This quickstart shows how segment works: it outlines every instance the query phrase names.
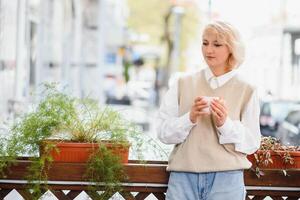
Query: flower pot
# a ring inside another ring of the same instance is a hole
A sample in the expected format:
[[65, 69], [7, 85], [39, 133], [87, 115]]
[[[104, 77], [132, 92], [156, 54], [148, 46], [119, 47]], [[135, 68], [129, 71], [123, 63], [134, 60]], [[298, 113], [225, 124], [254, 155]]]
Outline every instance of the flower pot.
[[287, 159], [285, 162], [284, 155], [287, 153], [287, 151], [268, 151], [269, 156], [272, 160], [272, 162], [266, 158], [268, 157], [268, 156], [266, 151], [259, 150], [255, 153], [259, 159], [259, 162], [256, 158], [255, 160], [255, 155], [253, 154], [247, 156], [248, 160], [253, 164], [253, 167], [258, 167], [261, 169], [300, 169], [300, 151], [288, 151], [288, 152], [289, 153], [291, 158], [293, 158], [293, 162], [291, 164]]
[[[53, 159], [54, 162], [61, 162], [82, 163], [86, 163], [91, 155], [93, 153], [99, 149], [99, 144], [97, 143], [88, 143], [72, 142], [66, 141], [46, 140], [48, 141], [43, 141], [41, 146], [40, 149], [40, 153], [43, 154], [45, 153], [45, 144], [50, 144], [55, 146], [56, 148], [51, 149], [49, 153]], [[121, 162], [124, 163], [128, 163], [129, 149], [129, 145], [127, 145], [119, 143], [112, 143], [108, 141], [103, 141], [102, 144], [104, 144], [108, 150], [109, 150], [115, 155], [116, 155], [120, 156]]]

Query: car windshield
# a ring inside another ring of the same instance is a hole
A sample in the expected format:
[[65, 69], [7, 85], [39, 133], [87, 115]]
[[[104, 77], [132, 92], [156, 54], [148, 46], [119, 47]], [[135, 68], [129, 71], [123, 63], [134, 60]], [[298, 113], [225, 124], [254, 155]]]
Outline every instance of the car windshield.
[[286, 121], [292, 124], [296, 125], [300, 123], [300, 110], [296, 111], [292, 111], [291, 113], [289, 113], [286, 119]]
[[300, 108], [300, 104], [299, 103], [291, 102], [274, 102], [270, 104], [270, 108], [272, 115], [275, 118], [280, 121], [282, 121], [288, 114], [291, 110], [298, 108]]

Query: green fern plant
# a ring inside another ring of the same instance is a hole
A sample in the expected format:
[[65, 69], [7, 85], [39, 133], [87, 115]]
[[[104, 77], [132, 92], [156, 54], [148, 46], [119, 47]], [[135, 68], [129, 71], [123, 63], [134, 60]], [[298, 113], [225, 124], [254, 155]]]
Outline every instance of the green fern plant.
[[43, 150], [43, 154], [39, 155], [40, 146], [45, 140], [52, 139], [67, 141], [98, 143], [101, 147], [90, 158], [87, 164], [87, 170], [84, 178], [96, 184], [92, 186], [91, 191], [96, 190], [105, 183], [106, 195], [110, 192], [120, 190], [120, 181], [126, 179], [126, 176], [119, 156], [113, 153], [104, 146], [103, 140], [109, 140], [114, 144], [118, 144], [129, 145], [133, 148], [139, 159], [143, 159], [142, 153], [144, 143], [153, 144], [154, 148], [158, 149], [158, 144], [151, 139], [145, 139], [146, 135], [141, 134], [140, 130], [133, 124], [122, 117], [120, 113], [108, 107], [101, 108], [96, 101], [88, 98], [80, 99], [71, 96], [57, 90], [56, 84], [45, 84], [39, 104], [30, 111], [22, 116], [16, 121], [11, 129], [11, 138], [1, 138], [0, 153], [1, 153], [0, 170], [5, 177], [4, 171], [16, 161], [17, 157], [25, 153], [31, 156], [32, 164], [29, 168], [27, 178], [33, 191], [33, 199], [38, 199], [47, 188], [47, 181], [48, 177], [47, 172], [53, 161], [52, 157], [50, 153], [53, 150], [57, 151], [56, 147], [51, 143], [47, 143]]

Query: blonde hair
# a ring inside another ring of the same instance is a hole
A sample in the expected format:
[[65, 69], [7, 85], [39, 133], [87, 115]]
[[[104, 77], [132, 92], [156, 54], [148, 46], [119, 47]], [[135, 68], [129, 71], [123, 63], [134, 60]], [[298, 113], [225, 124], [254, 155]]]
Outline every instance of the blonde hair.
[[218, 21], [214, 21], [214, 22], [207, 24], [204, 29], [203, 34], [210, 30], [211, 30], [216, 34], [218, 38], [226, 44], [229, 50], [230, 54], [228, 59], [228, 63], [231, 69], [232, 68], [236, 68], [242, 64], [244, 60], [245, 56], [245, 48], [244, 44], [241, 39], [240, 35], [237, 29], [235, 28], [230, 24], [226, 22]]

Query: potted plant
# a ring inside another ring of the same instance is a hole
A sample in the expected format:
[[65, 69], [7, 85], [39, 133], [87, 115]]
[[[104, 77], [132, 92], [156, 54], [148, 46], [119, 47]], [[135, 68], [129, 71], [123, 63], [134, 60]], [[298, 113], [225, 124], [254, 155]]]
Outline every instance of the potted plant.
[[[100, 147], [101, 145], [110, 150], [116, 155], [120, 156], [122, 163], [128, 163], [129, 141], [128, 142], [129, 137], [134, 137], [137, 132], [136, 128], [129, 122], [123, 119], [119, 113], [107, 107], [103, 109], [100, 108], [95, 101], [88, 99], [65, 99], [65, 102], [69, 102], [73, 107], [71, 106], [65, 110], [68, 116], [59, 122], [56, 126], [56, 130], [53, 130], [51, 136], [41, 141], [40, 147], [41, 153], [45, 153], [47, 148], [54, 146], [49, 152], [54, 162], [87, 162], [92, 153]], [[45, 114], [49, 117], [49, 110], [55, 110], [57, 105], [53, 104], [52, 100], [56, 101], [56, 95], [62, 95], [60, 94], [52, 95], [47, 97], [40, 105], [49, 104], [44, 106], [48, 109]], [[69, 98], [66, 95], [65, 98]]]
[[15, 123], [11, 130], [12, 136], [2, 140], [0, 168], [1, 172], [12, 164], [19, 155], [27, 154], [34, 155], [31, 159], [34, 161], [31, 167], [29, 168], [28, 179], [32, 184], [34, 198], [38, 199], [41, 195], [41, 183], [47, 182], [47, 170], [51, 165], [52, 162], [87, 162], [87, 168], [85, 176], [87, 180], [97, 183], [103, 182], [107, 183], [105, 190], [107, 191], [119, 189], [119, 184], [122, 179], [126, 178], [123, 168], [123, 163], [128, 162], [128, 153], [129, 147], [134, 145], [138, 150], [144, 141], [136, 127], [125, 119], [116, 111], [108, 107], [100, 108], [94, 100], [88, 99], [80, 99], [72, 97], [57, 90], [55, 85], [51, 84], [45, 84], [46, 88], [43, 93], [43, 97], [38, 105], [19, 119]]
[[248, 159], [252, 162], [252, 170], [255, 171], [257, 176], [259, 177], [263, 174], [262, 169], [278, 169], [282, 170], [286, 174], [285, 170], [290, 169], [300, 169], [300, 146], [286, 146], [281, 144], [279, 140], [274, 137], [268, 136], [270, 137], [262, 137], [260, 148], [254, 154], [248, 155]]

